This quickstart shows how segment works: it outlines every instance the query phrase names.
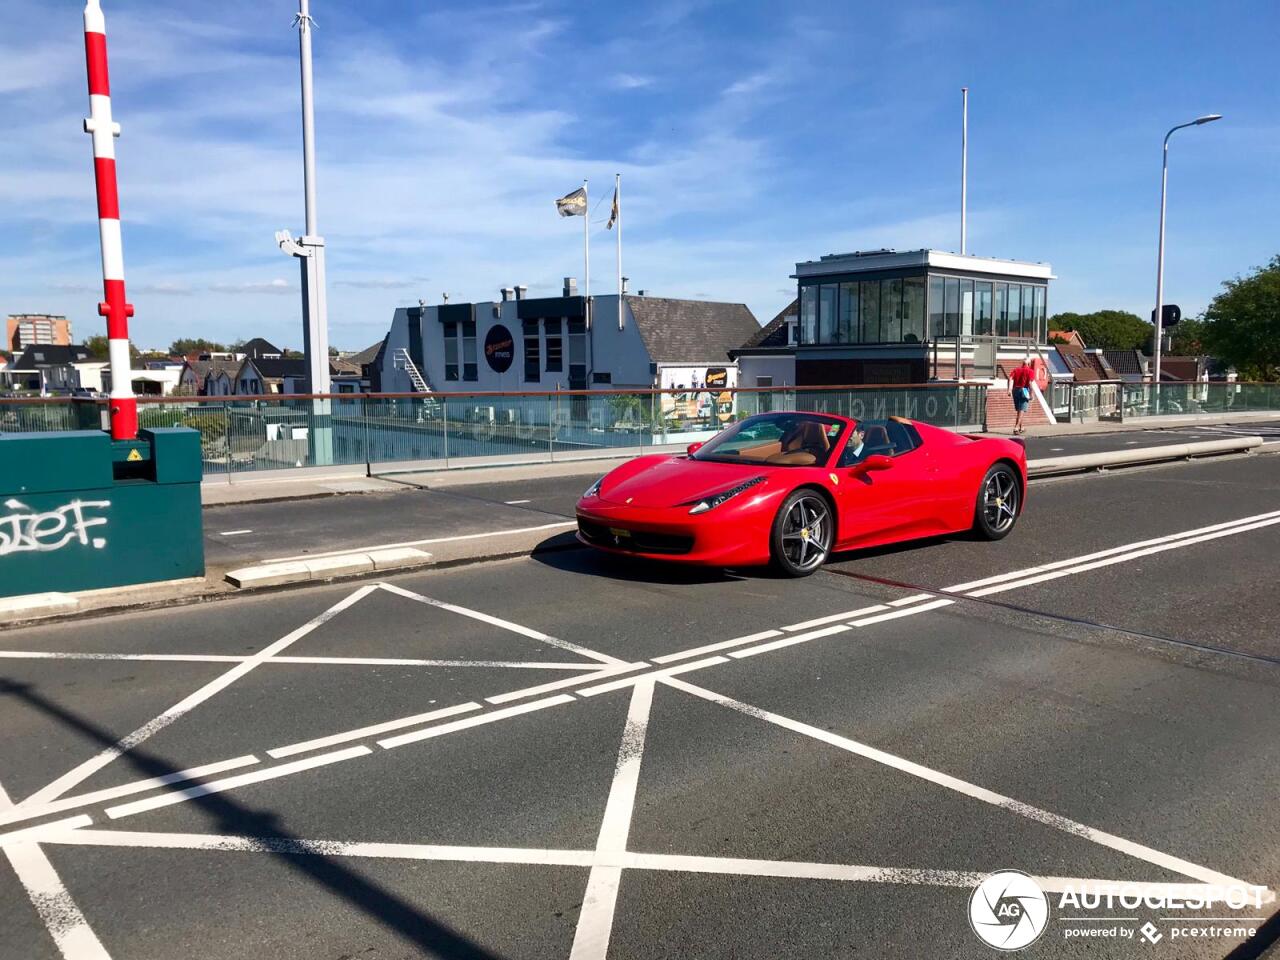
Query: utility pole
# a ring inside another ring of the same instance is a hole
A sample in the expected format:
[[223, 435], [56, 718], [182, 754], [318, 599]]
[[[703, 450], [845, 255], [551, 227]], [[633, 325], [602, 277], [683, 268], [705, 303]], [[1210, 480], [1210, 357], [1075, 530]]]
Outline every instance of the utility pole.
[[967, 251], [967, 148], [968, 104], [968, 87], [962, 87], [962, 151], [961, 184], [960, 246], [960, 255], [965, 255]]
[[[318, 233], [316, 211], [314, 121], [311, 33], [314, 23], [309, 12], [309, 0], [299, 0], [299, 10], [293, 22], [299, 31], [303, 149], [305, 224], [304, 235], [295, 241], [287, 230], [276, 232], [276, 242], [286, 254], [300, 259], [301, 286], [304, 327], [304, 349], [312, 394], [327, 395], [331, 390], [328, 353], [327, 300], [325, 278], [325, 241]], [[328, 399], [313, 401], [313, 415], [309, 436], [313, 465], [332, 464], [332, 432]]]

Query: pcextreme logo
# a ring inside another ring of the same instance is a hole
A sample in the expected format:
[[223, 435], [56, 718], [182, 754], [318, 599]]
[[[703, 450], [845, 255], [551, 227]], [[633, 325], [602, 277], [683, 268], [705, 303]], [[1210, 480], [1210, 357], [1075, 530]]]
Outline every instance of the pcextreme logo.
[[1012, 951], [1023, 949], [1036, 941], [1044, 933], [1049, 921], [1049, 902], [1044, 892], [1036, 881], [1027, 874], [1013, 870], [1004, 870], [988, 876], [976, 886], [969, 902], [969, 921], [976, 935], [986, 944], [999, 950]]

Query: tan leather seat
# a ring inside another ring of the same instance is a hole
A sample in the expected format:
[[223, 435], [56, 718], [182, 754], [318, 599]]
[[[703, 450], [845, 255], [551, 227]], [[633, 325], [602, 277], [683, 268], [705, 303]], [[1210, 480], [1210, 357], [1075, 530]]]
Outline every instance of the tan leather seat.
[[872, 452], [892, 455], [893, 448], [890, 442], [888, 433], [885, 427], [877, 425], [865, 426], [863, 442], [865, 448]]
[[824, 460], [829, 452], [830, 445], [824, 426], [816, 421], [801, 421], [786, 432], [781, 439], [781, 452], [770, 457], [767, 461], [773, 463], [807, 465], [815, 464]]

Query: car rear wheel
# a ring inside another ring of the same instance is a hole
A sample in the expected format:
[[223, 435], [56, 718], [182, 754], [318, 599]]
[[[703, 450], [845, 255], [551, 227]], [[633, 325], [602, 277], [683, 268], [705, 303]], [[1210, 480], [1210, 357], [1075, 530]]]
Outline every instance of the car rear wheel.
[[999, 463], [989, 468], [981, 484], [975, 505], [974, 532], [986, 540], [994, 541], [1002, 539], [1011, 532], [1017, 520], [1021, 503], [1021, 481], [1016, 471], [1007, 464]]
[[834, 517], [826, 499], [812, 490], [803, 489], [794, 492], [784, 501], [775, 518], [771, 532], [771, 553], [775, 566], [784, 574], [791, 577], [808, 576], [821, 567], [829, 552], [834, 537]]

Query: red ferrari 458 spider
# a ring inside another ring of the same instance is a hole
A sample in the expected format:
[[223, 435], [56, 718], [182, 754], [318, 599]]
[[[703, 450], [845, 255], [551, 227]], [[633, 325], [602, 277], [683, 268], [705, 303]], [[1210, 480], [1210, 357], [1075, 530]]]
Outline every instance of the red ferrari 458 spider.
[[1013, 529], [1026, 497], [1026, 456], [1021, 442], [1003, 438], [975, 438], [906, 419], [862, 420], [818, 413], [780, 412], [755, 415], [734, 424], [704, 443], [690, 444], [686, 455], [642, 456], [611, 471], [588, 489], [577, 505], [578, 537], [583, 543], [611, 552], [688, 563], [731, 567], [772, 563], [789, 576], [806, 576], [819, 568], [831, 552], [970, 530], [989, 540], [1000, 540]]

